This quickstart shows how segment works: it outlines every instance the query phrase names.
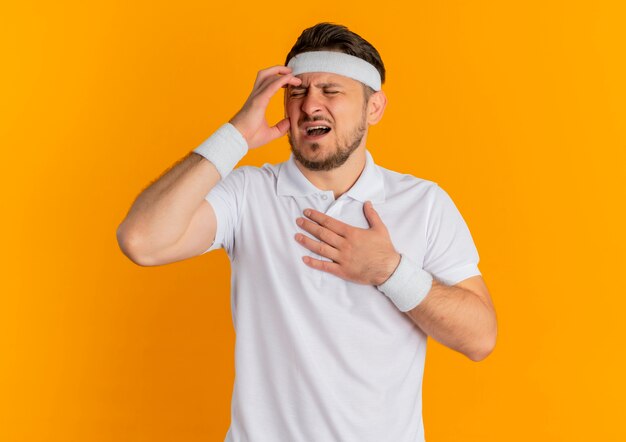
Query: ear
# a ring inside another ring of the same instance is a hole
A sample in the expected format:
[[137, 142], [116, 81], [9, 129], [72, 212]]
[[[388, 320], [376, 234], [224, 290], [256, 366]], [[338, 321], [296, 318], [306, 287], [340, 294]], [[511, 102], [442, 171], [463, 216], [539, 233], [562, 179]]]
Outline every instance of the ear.
[[369, 125], [373, 125], [379, 122], [382, 118], [387, 102], [387, 98], [384, 92], [381, 90], [372, 94], [369, 99], [367, 107], [367, 121]]

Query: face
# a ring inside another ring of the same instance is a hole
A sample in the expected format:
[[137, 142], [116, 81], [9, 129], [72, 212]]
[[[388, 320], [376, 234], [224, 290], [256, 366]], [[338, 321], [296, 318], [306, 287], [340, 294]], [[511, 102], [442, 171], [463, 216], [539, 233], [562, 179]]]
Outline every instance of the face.
[[327, 171], [341, 166], [361, 144], [367, 131], [366, 104], [363, 85], [358, 81], [339, 75], [327, 73], [305, 73], [297, 76], [303, 80], [299, 86], [289, 85], [285, 91], [285, 112], [291, 123], [288, 138], [294, 157], [307, 169], [319, 171]]

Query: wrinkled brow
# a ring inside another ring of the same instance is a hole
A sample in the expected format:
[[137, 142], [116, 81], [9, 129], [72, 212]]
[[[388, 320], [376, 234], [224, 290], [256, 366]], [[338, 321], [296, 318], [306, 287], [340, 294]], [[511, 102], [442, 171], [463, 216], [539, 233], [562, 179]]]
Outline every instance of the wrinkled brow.
[[[334, 83], [330, 82], [332, 83], [318, 83], [314, 85], [316, 88], [320, 88], [320, 89], [324, 88], [333, 87], [343, 87], [343, 85], [338, 83]], [[301, 85], [297, 86], [289, 85], [289, 89], [291, 90], [298, 89], [308, 89], [308, 86]]]

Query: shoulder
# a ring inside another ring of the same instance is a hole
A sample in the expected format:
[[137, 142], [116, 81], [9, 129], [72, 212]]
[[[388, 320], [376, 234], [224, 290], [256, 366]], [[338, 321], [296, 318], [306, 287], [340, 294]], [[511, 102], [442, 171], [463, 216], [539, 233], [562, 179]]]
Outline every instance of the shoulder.
[[276, 178], [280, 169], [280, 168], [283, 163], [272, 164], [270, 163], [266, 163], [261, 166], [244, 165], [234, 169], [245, 176], [249, 181], [254, 182], [260, 182], [266, 180], [271, 180]]
[[265, 191], [270, 192], [275, 188], [278, 174], [282, 163], [274, 164], [266, 163], [261, 166], [245, 165], [234, 168], [227, 177], [219, 182], [218, 185], [234, 191], [241, 192], [244, 197], [251, 191], [256, 192], [259, 194]]
[[234, 168], [223, 181], [229, 181], [247, 185], [254, 184], [258, 184], [265, 180], [271, 179], [275, 174], [274, 170], [277, 166], [267, 163], [260, 167], [251, 165], [244, 165]]
[[377, 165], [377, 168], [383, 178], [387, 197], [393, 197], [406, 196], [412, 199], [424, 199], [432, 202], [437, 196], [439, 185], [434, 181], [418, 177], [411, 174], [399, 172]]

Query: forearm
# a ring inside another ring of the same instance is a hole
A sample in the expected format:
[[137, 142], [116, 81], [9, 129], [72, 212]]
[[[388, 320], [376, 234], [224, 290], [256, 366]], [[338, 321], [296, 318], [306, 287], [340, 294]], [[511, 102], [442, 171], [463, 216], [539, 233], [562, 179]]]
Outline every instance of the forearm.
[[190, 152], [143, 191], [136, 199], [125, 218], [120, 225], [117, 232], [119, 242], [136, 253], [148, 256], [152, 251], [160, 250], [173, 244], [184, 234], [196, 210], [210, 190], [217, 184], [221, 177], [215, 165], [197, 153]]
[[425, 298], [414, 308], [406, 312], [409, 316], [420, 328], [425, 333], [444, 345], [462, 353], [474, 361], [480, 360], [487, 356], [493, 347], [496, 334], [496, 321], [494, 309], [485, 303], [479, 296], [468, 290], [458, 287], [448, 286], [433, 279], [432, 287]]
[[125, 218], [117, 229], [118, 242], [127, 255], [146, 256], [175, 244], [184, 236], [197, 210], [205, 197], [221, 179], [226, 178], [239, 161], [250, 149], [259, 147], [286, 134], [290, 127], [290, 120], [286, 117], [273, 126], [269, 126], [265, 117], [265, 112], [271, 97], [284, 87], [290, 84], [296, 86], [301, 84], [302, 80], [290, 74], [291, 68], [280, 65], [259, 71], [253, 90], [242, 108], [228, 123], [221, 126], [212, 136], [191, 152], [139, 195]]

